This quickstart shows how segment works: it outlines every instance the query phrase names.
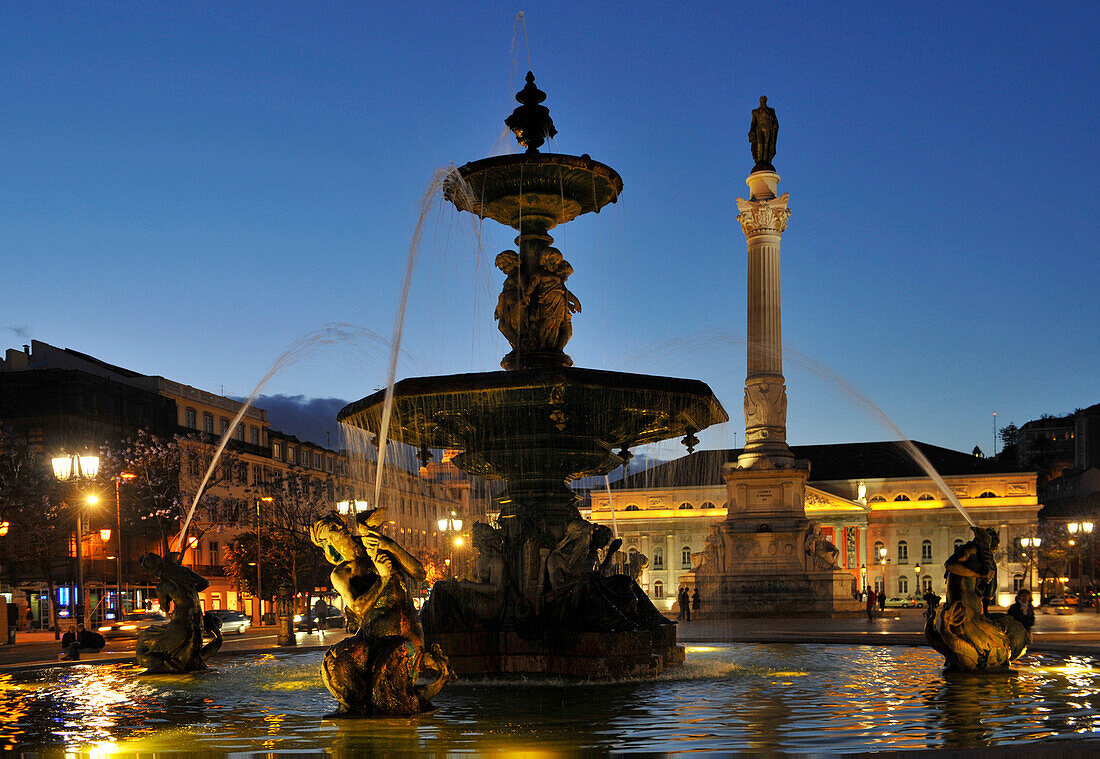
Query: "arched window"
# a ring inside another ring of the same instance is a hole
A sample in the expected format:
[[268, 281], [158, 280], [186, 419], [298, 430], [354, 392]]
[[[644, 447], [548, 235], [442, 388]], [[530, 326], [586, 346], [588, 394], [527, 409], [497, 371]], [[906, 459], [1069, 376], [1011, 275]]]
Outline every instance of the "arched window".
[[957, 551], [963, 544], [964, 542], [962, 539], [956, 538], [953, 543], [953, 551]]
[[881, 553], [880, 549], [884, 548], [884, 544], [880, 541], [875, 541], [873, 548], [872, 562], [876, 565], [881, 564]]
[[909, 591], [908, 584], [908, 579], [906, 575], [901, 575], [898, 579], [898, 593], [903, 595], [907, 595]]
[[624, 510], [629, 512], [633, 511], [635, 512], [640, 510], [638, 506], [634, 504], [628, 504]]
[[691, 550], [689, 546], [683, 546], [681, 552], [681, 569], [691, 569], [692, 564], [691, 559]]
[[731, 503], [727, 500], [728, 501], [724, 501], [721, 507], [721, 508], [726, 510], [728, 511], [730, 504]]
[[994, 492], [990, 491], [983, 491], [977, 498], [995, 498], [998, 496]]
[[655, 569], [663, 569], [663, 548], [657, 545], [653, 550], [652, 567]]
[[905, 494], [898, 494], [892, 499], [896, 502], [910, 501], [910, 498]]
[[639, 554], [638, 548], [634, 547], [630, 547], [627, 552], [629, 561], [633, 564], [636, 558]]
[[925, 492], [918, 497], [918, 501], [924, 501], [935, 500], [934, 496]]
[[908, 550], [907, 541], [902, 540], [897, 543], [897, 561], [899, 564], [903, 563], [907, 563], [908, 557]]
[[932, 548], [932, 542], [929, 540], [923, 540], [921, 546], [921, 560], [925, 562], [931, 561], [933, 557]]
[[688, 502], [682, 502], [678, 507], [679, 510], [690, 510], [694, 508], [692, 504]]
[[882, 495], [876, 495], [871, 498], [869, 502], [872, 503], [876, 503], [885, 502], [886, 500]]
[[715, 508], [715, 504], [709, 501], [706, 501], [701, 504], [700, 509], [711, 509]]
[[653, 583], [653, 597], [656, 599], [661, 599], [664, 597], [664, 593], [663, 582], [658, 580]]

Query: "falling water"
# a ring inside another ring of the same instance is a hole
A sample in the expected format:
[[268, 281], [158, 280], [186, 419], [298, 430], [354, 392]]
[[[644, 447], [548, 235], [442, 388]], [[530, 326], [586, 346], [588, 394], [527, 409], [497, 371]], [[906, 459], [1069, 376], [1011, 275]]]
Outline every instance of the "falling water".
[[608, 497], [608, 503], [611, 513], [612, 526], [613, 536], [617, 537], [618, 535], [615, 513], [615, 509], [613, 500], [609, 477], [605, 473], [604, 478], [605, 487]]
[[211, 461], [197, 490], [180, 532], [176, 550], [181, 550], [185, 542], [188, 528], [198, 504], [227, 444], [246, 413], [267, 383], [279, 372], [320, 347], [340, 342], [363, 343], [373, 343], [376, 347], [384, 348], [387, 344], [384, 338], [369, 330], [343, 323], [325, 325], [295, 341], [284, 353], [279, 356], [248, 397], [232, 420], [227, 430], [222, 434]]
[[[921, 450], [909, 439], [881, 408], [862, 393], [850, 382], [838, 375], [822, 363], [786, 346], [783, 350], [784, 358], [835, 386], [851, 401], [869, 411], [871, 415], [897, 436], [898, 443], [936, 485], [947, 499], [973, 528], [977, 526], [975, 521]], [[724, 333], [709, 333], [689, 339], [678, 338], [649, 345], [632, 357], [631, 363], [656, 355], [681, 357], [713, 351], [717, 342], [743, 348], [747, 346], [747, 340]]]
[[[382, 477], [387, 451], [386, 442], [391, 419], [396, 371], [412, 277], [420, 251], [422, 234], [429, 214], [442, 195], [444, 187], [454, 193], [472, 197], [472, 189], [461, 176], [453, 164], [435, 172], [421, 199], [419, 215], [410, 244], [394, 328], [380, 426], [376, 443], [378, 452], [372, 506], [377, 507], [381, 500]], [[473, 228], [479, 252], [481, 247], [480, 227], [475, 224]]]

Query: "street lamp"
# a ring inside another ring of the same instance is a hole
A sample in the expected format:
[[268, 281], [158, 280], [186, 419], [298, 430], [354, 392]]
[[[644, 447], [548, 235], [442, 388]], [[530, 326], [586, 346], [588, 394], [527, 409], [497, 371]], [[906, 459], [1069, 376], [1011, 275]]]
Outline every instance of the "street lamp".
[[[1036, 555], [1042, 542], [1040, 537], [1027, 536], [1020, 539], [1021, 548], [1028, 549], [1026, 553], [1027, 559], [1028, 584], [1029, 592], [1033, 592], [1033, 577], [1034, 571], [1032, 567], [1033, 561], [1037, 566]], [[1030, 549], [1032, 548], [1036, 549], [1033, 553]]]
[[[1067, 524], [1067, 529], [1071, 535], [1076, 535], [1079, 533], [1083, 536], [1091, 536], [1094, 526], [1093, 522], [1072, 522]], [[1079, 579], [1083, 590], [1084, 584], [1083, 559], [1083, 549], [1078, 549], [1078, 559]], [[1094, 577], [1092, 567], [1092, 563], [1090, 560], [1090, 589], [1094, 582]], [[1097, 613], [1100, 613], [1100, 598], [1098, 598], [1095, 604]], [[1070, 540], [1070, 544], [1073, 545], [1075, 541]], [[1084, 596], [1083, 592], [1078, 595]], [[1090, 559], [1092, 558], [1090, 551]]]
[[861, 581], [862, 587], [863, 592], [866, 593], [867, 589], [866, 578], [867, 573], [867, 569], [866, 564], [862, 564], [860, 568]]
[[881, 591], [885, 594], [887, 591], [887, 571], [886, 567], [887, 561], [887, 555], [888, 551], [884, 546], [878, 549], [879, 562], [882, 567], [883, 586]]
[[0, 537], [3, 537], [7, 535], [9, 531], [10, 525], [9, 521], [2, 521], [0, 524]]
[[916, 576], [916, 585], [914, 593], [914, 597], [919, 597], [921, 592], [920, 581], [921, 566], [917, 563], [914, 567], [914, 571]]
[[[63, 482], [68, 481], [77, 482], [94, 479], [98, 473], [99, 457], [92, 455], [63, 454], [52, 458], [51, 462], [55, 478]], [[76, 615], [87, 627], [88, 621], [87, 616], [88, 610], [84, 595], [84, 582], [82, 560], [83, 514], [81, 505], [77, 505], [76, 546], [77, 591]], [[99, 501], [97, 496], [91, 494], [86, 497], [87, 505], [93, 505]]]
[[[445, 535], [461, 532], [464, 521], [456, 516], [456, 512], [452, 510], [449, 516], [438, 520], [437, 525], [441, 533]], [[461, 547], [462, 541], [461, 534], [452, 541], [449, 541], [451, 559], [447, 561], [448, 571], [448, 577], [453, 577], [453, 550], [454, 546]]]

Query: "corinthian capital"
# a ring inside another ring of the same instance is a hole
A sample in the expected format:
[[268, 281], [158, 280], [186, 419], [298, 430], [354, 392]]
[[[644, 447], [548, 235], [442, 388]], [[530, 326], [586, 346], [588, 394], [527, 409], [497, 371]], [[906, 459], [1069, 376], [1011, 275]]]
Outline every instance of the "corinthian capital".
[[787, 208], [789, 194], [785, 192], [782, 196], [768, 200], [745, 200], [738, 197], [737, 204], [739, 211], [737, 218], [741, 224], [746, 237], [751, 237], [758, 234], [781, 234], [785, 231], [790, 214]]

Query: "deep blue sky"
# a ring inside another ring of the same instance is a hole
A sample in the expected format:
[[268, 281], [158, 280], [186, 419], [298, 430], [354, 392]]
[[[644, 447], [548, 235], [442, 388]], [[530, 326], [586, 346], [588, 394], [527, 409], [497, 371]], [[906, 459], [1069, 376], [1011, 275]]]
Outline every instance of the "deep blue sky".
[[[584, 304], [569, 351], [579, 365], [699, 378], [709, 382], [736, 422], [704, 439], [711, 447], [740, 441], [745, 317], [745, 240], [734, 217], [751, 162], [746, 135], [751, 110], [765, 93], [782, 122], [776, 164], [793, 213], [782, 247], [785, 344], [808, 359], [787, 359], [791, 442], [803, 444], [892, 438], [893, 434], [806, 365], [821, 364], [858, 387], [913, 438], [966, 450], [992, 447], [992, 417], [1017, 422], [1100, 402], [1100, 298], [1098, 158], [1100, 6], [1095, 3], [487, 3], [379, 4], [357, 3], [4, 3], [0, 8], [0, 330], [5, 347], [38, 339], [214, 391], [245, 396], [292, 341], [328, 322], [348, 322], [389, 338], [421, 196], [436, 169], [509, 149], [500, 134], [528, 64], [521, 34], [513, 55], [514, 14], [526, 13], [531, 63], [560, 133], [553, 150], [590, 155], [620, 171], [626, 187], [619, 205], [553, 232], [576, 272], [569, 284]], [[501, 277], [490, 263], [513, 235], [439, 207], [428, 214], [398, 375], [493, 370], [507, 347], [491, 319]], [[385, 382], [385, 351], [369, 344], [323, 348], [274, 378], [265, 391], [309, 397], [360, 398]]]

